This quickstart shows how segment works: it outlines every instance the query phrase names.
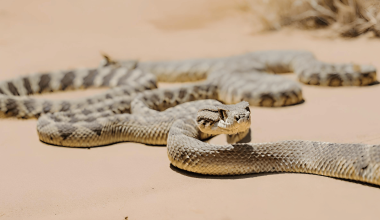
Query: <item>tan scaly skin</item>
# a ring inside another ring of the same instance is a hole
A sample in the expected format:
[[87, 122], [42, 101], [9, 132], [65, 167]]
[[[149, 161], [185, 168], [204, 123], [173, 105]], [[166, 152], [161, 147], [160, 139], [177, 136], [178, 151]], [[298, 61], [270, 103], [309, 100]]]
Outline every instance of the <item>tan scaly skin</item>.
[[[243, 132], [249, 129], [250, 120], [249, 115], [248, 102], [244, 102], [234, 105], [217, 105], [202, 108], [198, 113], [196, 121], [192, 119], [178, 120], [172, 125], [169, 134], [167, 146], [168, 157], [173, 165], [181, 169], [197, 173], [211, 175], [236, 175], [266, 172], [294, 172], [315, 174], [358, 181], [380, 185], [380, 145], [352, 144], [343, 144], [323, 142], [291, 140], [269, 143], [244, 143], [225, 145], [214, 145], [202, 142], [198, 138], [206, 133], [213, 134], [220, 133], [234, 135], [238, 132]], [[224, 121], [228, 121], [228, 126], [226, 127]]]
[[[272, 75], [268, 73], [295, 72], [301, 82], [313, 85], [336, 86], [363, 86], [376, 82], [376, 70], [373, 66], [350, 64], [330, 64], [317, 61], [311, 53], [303, 51], [268, 51], [223, 58], [160, 62], [113, 61], [107, 57], [101, 67], [90, 69], [58, 71], [53, 73], [40, 73], [0, 83], [0, 116], [26, 118], [38, 117], [37, 130], [41, 141], [56, 145], [74, 147], [92, 147], [127, 141], [158, 145], [167, 144], [169, 158], [173, 165], [192, 172], [216, 175], [232, 175], [262, 172], [304, 172], [380, 184], [379, 176], [380, 150], [378, 145], [350, 144], [340, 144], [305, 141], [286, 141], [274, 143], [250, 144], [232, 144], [224, 146], [211, 145], [200, 141], [222, 133], [227, 134], [229, 143], [239, 142], [249, 134], [250, 116], [248, 105], [275, 107], [297, 104], [303, 101], [302, 93], [299, 84], [277, 75]], [[103, 86], [112, 87], [107, 92], [88, 98], [71, 101], [36, 100], [27, 96], [38, 93]], [[156, 78], [160, 81], [179, 82], [205, 80], [177, 88], [157, 89]], [[214, 99], [230, 104], [239, 103], [235, 105], [224, 105]]]
[[[227, 104], [233, 104], [244, 100], [255, 106], [278, 107], [292, 105], [303, 102], [301, 86], [297, 83], [281, 76], [267, 73], [295, 72], [300, 82], [312, 85], [329, 86], [364, 86], [376, 82], [376, 69], [369, 65], [345, 64], [332, 64], [319, 61], [308, 51], [263, 51], [222, 58], [215, 58], [175, 61], [142, 62], [132, 61], [115, 61], [106, 56], [103, 63], [97, 68], [64, 70], [52, 72], [34, 74], [6, 81], [0, 82], [0, 117], [37, 118], [42, 114], [53, 112], [83, 110], [85, 114], [110, 110], [119, 113], [130, 113], [132, 101], [137, 94], [147, 90], [155, 90], [153, 94], [148, 94], [143, 101], [151, 107], [161, 111], [175, 104], [202, 99], [216, 99]], [[83, 99], [58, 101], [36, 99], [29, 97], [29, 95], [48, 92], [63, 91], [77, 89], [85, 89], [92, 87], [111, 87], [111, 89], [101, 94]], [[157, 80], [164, 82], [184, 82], [205, 80], [176, 90], [157, 89]], [[198, 86], [204, 88], [209, 96], [198, 92]], [[163, 98], [172, 103], [167, 104], [160, 102]], [[150, 106], [159, 101], [163, 106]]]

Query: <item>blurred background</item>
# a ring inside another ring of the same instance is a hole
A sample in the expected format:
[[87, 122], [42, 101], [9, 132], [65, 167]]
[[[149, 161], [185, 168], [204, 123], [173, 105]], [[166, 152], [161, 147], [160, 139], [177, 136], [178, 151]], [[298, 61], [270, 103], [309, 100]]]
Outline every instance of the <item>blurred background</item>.
[[[118, 58], [165, 59], [230, 55], [252, 50], [293, 48], [298, 49], [314, 49], [302, 36], [307, 34], [316, 37], [330, 38], [340, 36], [350, 37], [365, 36], [370, 39], [379, 35], [379, 1], [375, 0], [252, 0], [180, 0], [116, 0], [102, 1], [80, 0], [76, 1], [42, 0], [27, 1], [23, 0], [2, 1], [0, 8], [0, 57], [3, 61], [8, 57], [17, 58], [17, 68], [8, 61], [2, 67], [2, 71], [15, 74], [29, 72], [44, 68], [48, 70], [62, 68], [92, 65], [99, 56], [99, 52], [106, 52]], [[311, 35], [309, 31], [299, 32], [285, 32], [290, 29], [314, 30]]]

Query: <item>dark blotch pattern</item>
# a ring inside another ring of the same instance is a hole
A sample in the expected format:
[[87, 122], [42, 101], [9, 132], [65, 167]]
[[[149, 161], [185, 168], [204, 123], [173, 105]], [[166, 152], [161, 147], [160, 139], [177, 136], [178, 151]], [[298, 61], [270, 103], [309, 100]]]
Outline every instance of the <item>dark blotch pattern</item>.
[[75, 113], [71, 112], [66, 112], [65, 115], [67, 117], [72, 118], [70, 117], [75, 117]]
[[293, 96], [297, 98], [297, 102], [299, 102], [303, 101], [302, 96], [302, 94], [300, 98], [295, 91], [292, 91], [291, 93]]
[[65, 90], [70, 87], [73, 86], [73, 82], [74, 82], [75, 75], [73, 71], [68, 71], [70, 72], [66, 72], [61, 80], [61, 89], [64, 90]]
[[110, 81], [115, 74], [116, 73], [116, 69], [112, 69], [108, 74], [103, 77], [103, 81], [102, 86], [108, 86]]
[[96, 69], [92, 69], [94, 70], [89, 70], [89, 72], [87, 76], [83, 78], [83, 86], [86, 88], [92, 86], [95, 78], [98, 74], [98, 70]]
[[187, 90], [185, 89], [180, 89], [178, 97], [181, 99], [182, 99], [186, 96], [187, 92]]
[[27, 95], [29, 95], [33, 94], [33, 90], [32, 90], [30, 82], [28, 78], [26, 77], [24, 78], [23, 79], [23, 84], [25, 88], [27, 91]]
[[53, 104], [49, 101], [45, 101], [42, 106], [43, 106], [43, 110], [42, 108], [43, 113], [45, 113], [50, 112], [52, 105]]
[[218, 90], [217, 86], [211, 85], [210, 84], [210, 89], [212, 89], [212, 95], [213, 99], [218, 99]]
[[60, 111], [66, 111], [70, 110], [71, 104], [69, 102], [65, 101], [64, 100], [61, 104], [62, 107], [61, 107]]
[[49, 88], [49, 85], [51, 78], [49, 74], [42, 74], [40, 78], [40, 80], [38, 84], [39, 85], [39, 89], [38, 93], [42, 93], [43, 92]]
[[19, 110], [15, 99], [12, 99], [10, 98], [6, 100], [6, 109], [7, 109], [5, 113], [5, 114], [9, 114], [11, 116], [17, 116], [19, 114]]
[[99, 116], [102, 117], [107, 117], [112, 115], [112, 114], [108, 112], [104, 112]]
[[124, 89], [123, 92], [123, 94], [128, 95], [130, 95], [130, 91], [129, 93], [128, 89]]
[[158, 103], [160, 100], [158, 95], [154, 94], [150, 97], [150, 101], [156, 104], [158, 104]]
[[151, 87], [152, 89], [157, 88], [157, 84], [155, 80], [151, 79], [150, 78], [149, 82], [151, 85]]
[[284, 105], [289, 105], [293, 104], [292, 101], [291, 97], [286, 93], [281, 93], [281, 96], [286, 98], [283, 99], [285, 100], [284, 101], [282, 104], [282, 105], [286, 106]]
[[353, 81], [353, 77], [352, 74], [348, 73], [345, 74], [345, 75], [348, 80], [348, 81], [352, 82]]
[[29, 112], [33, 112], [35, 109], [35, 103], [36, 103], [34, 99], [28, 99], [24, 101], [24, 104], [28, 111]]
[[320, 85], [320, 78], [319, 74], [315, 73], [311, 75], [310, 78], [309, 82], [306, 84], [313, 85]]
[[62, 119], [53, 114], [51, 114], [50, 117], [54, 122], [61, 122], [62, 120]]
[[96, 120], [96, 118], [91, 116], [91, 117], [86, 118], [84, 121], [88, 122], [92, 122]]
[[0, 94], [5, 94], [1, 88], [0, 89]]
[[272, 107], [275, 101], [274, 99], [271, 95], [265, 94], [261, 96], [261, 100], [259, 104], [260, 106], [271, 107]]
[[50, 122], [46, 120], [41, 120], [41, 118], [38, 122], [38, 129], [41, 129], [47, 125], [51, 123]]
[[89, 123], [83, 126], [89, 129], [95, 133], [99, 136], [101, 135], [101, 133], [103, 126], [100, 124], [96, 122], [93, 122]]
[[77, 128], [69, 124], [65, 123], [57, 123], [56, 125], [58, 129], [58, 131], [60, 135], [63, 139], [64, 140], [68, 138], [71, 134], [77, 130]]
[[[130, 76], [132, 72], [133, 71], [128, 71], [128, 72], [123, 75], [123, 76], [118, 79], [118, 83], [117, 84], [118, 86], [123, 85], [128, 83], [128, 79]], [[134, 80], [137, 81], [137, 79]]]
[[107, 117], [111, 115], [111, 113], [107, 112], [102, 113], [100, 116], [103, 117]]
[[93, 112], [87, 109], [83, 109], [85, 110], [82, 110], [82, 114], [87, 115], [92, 113]]
[[81, 120], [79, 120], [79, 119], [75, 117], [71, 117], [69, 122], [71, 123], [75, 123]]
[[12, 82], [8, 82], [8, 88], [11, 93], [16, 96], [19, 96], [20, 95], [17, 89], [13, 83]]
[[188, 101], [192, 101], [196, 100], [195, 96], [192, 94], [190, 94], [189, 97]]
[[328, 85], [331, 86], [342, 86], [343, 81], [339, 75], [337, 74], [332, 74], [328, 76]]
[[165, 91], [164, 94], [165, 98], [168, 98], [170, 101], [173, 97], [173, 93], [169, 91]]

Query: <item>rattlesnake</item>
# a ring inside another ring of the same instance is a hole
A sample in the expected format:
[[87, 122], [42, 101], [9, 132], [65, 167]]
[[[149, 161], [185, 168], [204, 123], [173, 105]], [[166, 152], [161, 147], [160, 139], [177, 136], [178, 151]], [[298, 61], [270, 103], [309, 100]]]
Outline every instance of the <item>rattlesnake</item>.
[[[311, 53], [302, 51], [266, 51], [225, 58], [162, 62], [115, 61], [108, 59], [100, 68], [40, 73], [0, 83], [0, 112], [2, 116], [11, 116], [23, 118], [39, 117], [37, 129], [41, 141], [57, 145], [76, 147], [87, 147], [98, 146], [125, 141], [130, 141], [156, 145], [167, 144], [169, 159], [174, 166], [193, 172], [215, 175], [231, 175], [261, 172], [305, 172], [380, 184], [380, 145], [340, 144], [305, 141], [288, 141], [258, 144], [244, 143], [221, 146], [211, 145], [201, 141], [221, 133], [228, 134], [228, 143], [235, 143], [243, 140], [249, 134], [250, 118], [249, 105], [268, 106], [274, 107], [292, 105], [303, 101], [301, 87], [296, 83], [280, 76], [266, 73], [295, 72], [301, 82], [313, 85], [335, 86], [366, 85], [376, 82], [376, 69], [368, 65], [344, 64], [330, 64], [317, 61]], [[107, 86], [113, 87], [105, 93], [84, 99], [72, 101], [55, 101], [35, 99], [24, 96], [36, 93], [92, 87]], [[206, 80], [177, 88], [157, 89], [156, 79], [160, 81], [179, 82]], [[239, 103], [234, 105], [224, 105], [215, 99], [227, 104]]]

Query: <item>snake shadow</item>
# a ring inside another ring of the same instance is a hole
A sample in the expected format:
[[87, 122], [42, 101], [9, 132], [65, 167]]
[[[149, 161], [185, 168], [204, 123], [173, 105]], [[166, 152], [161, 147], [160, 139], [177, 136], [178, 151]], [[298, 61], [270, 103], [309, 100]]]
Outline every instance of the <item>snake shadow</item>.
[[174, 171], [182, 175], [194, 178], [205, 179], [244, 179], [256, 177], [274, 175], [278, 173], [256, 173], [252, 174], [236, 175], [225, 175], [221, 176], [215, 175], [207, 175], [195, 173], [188, 171], [180, 169], [171, 164], [170, 163], [170, 168]]
[[[273, 175], [290, 174], [288, 173], [277, 172], [267, 173], [254, 173], [252, 174], [234, 175], [219, 176], [215, 175], [207, 175], [195, 173], [183, 170], [178, 168], [171, 164], [170, 163], [170, 168], [174, 171], [182, 175], [194, 178], [205, 179], [217, 179], [221, 180], [226, 179], [230, 180], [233, 179], [239, 179], [256, 178]], [[307, 174], [309, 175], [313, 175], [330, 178], [341, 181], [349, 182], [366, 186], [380, 189], [380, 186], [375, 184], [365, 183], [353, 180], [342, 179], [333, 177], [329, 177], [321, 175], [315, 174]], [[297, 175], [304, 174], [306, 173], [291, 173]]]
[[[76, 149], [87, 149], [87, 150], [99, 148], [108, 147], [116, 145], [122, 143], [132, 143], [136, 144], [135, 142], [130, 142], [126, 141], [116, 142], [108, 144], [101, 145], [95, 146], [76, 147], [69, 146], [65, 146], [49, 143], [45, 142], [41, 140], [38, 140], [41, 142], [47, 145], [49, 145], [55, 147], [61, 148]], [[141, 144], [147, 146], [148, 147], [166, 147], [166, 145], [158, 145], [146, 144]], [[142, 143], [137, 143], [140, 144]]]
[[379, 81], [375, 81], [371, 83], [366, 86], [372, 86], [380, 84], [380, 82]]

